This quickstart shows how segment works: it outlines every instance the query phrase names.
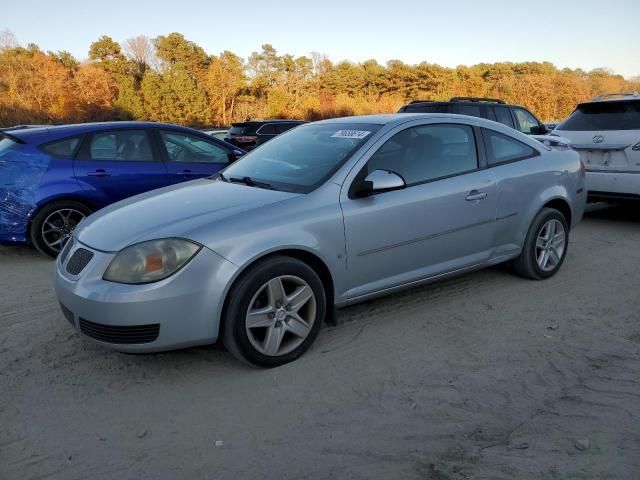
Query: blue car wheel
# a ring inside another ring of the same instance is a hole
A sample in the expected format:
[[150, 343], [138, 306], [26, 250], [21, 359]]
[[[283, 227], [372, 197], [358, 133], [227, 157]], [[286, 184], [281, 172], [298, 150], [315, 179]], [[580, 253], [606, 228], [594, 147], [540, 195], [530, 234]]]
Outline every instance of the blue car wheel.
[[31, 241], [38, 251], [54, 258], [58, 255], [66, 243], [71, 237], [75, 228], [81, 220], [92, 213], [92, 210], [84, 204], [73, 200], [62, 200], [49, 203], [39, 210], [31, 223], [30, 234]]

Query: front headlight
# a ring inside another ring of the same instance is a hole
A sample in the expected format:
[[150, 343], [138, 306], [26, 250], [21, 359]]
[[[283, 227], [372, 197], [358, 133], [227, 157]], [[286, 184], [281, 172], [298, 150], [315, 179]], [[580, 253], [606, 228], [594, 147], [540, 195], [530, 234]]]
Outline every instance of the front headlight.
[[159, 239], [129, 246], [120, 251], [111, 262], [103, 276], [103, 280], [128, 284], [141, 284], [155, 282], [168, 277], [173, 274], [186, 264], [201, 248], [201, 246], [188, 240], [176, 238]]

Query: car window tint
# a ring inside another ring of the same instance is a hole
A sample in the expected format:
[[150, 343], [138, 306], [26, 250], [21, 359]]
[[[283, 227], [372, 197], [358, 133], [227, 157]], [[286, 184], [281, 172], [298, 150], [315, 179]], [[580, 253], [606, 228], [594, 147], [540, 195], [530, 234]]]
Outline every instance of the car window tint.
[[448, 113], [448, 105], [444, 104], [431, 105], [419, 104], [414, 105], [409, 105], [404, 108], [404, 112], [411, 113]]
[[225, 163], [229, 163], [229, 151], [213, 142], [207, 140], [197, 136], [181, 132], [160, 131], [160, 135], [167, 152], [170, 162]]
[[142, 130], [119, 130], [110, 132], [98, 133], [93, 134], [91, 138], [88, 150], [89, 158], [93, 160], [139, 161], [154, 161], [153, 156], [148, 137], [146, 132]]
[[492, 107], [484, 105], [483, 105], [481, 109], [481, 113], [482, 117], [491, 120], [495, 121], [495, 115]]
[[519, 108], [515, 108], [514, 112], [518, 122], [520, 131], [526, 134], [536, 133], [539, 127], [538, 121], [530, 113], [525, 110]]
[[275, 124], [265, 124], [258, 130], [258, 134], [261, 135], [275, 135], [278, 133]]
[[368, 174], [378, 169], [392, 171], [402, 176], [406, 183], [410, 185], [477, 169], [478, 165], [475, 141], [472, 128], [466, 125], [448, 124], [437, 124], [410, 128], [398, 133], [385, 143], [369, 160], [367, 166]]
[[509, 111], [506, 107], [495, 107], [494, 112], [496, 117], [496, 121], [505, 125], [509, 127], [514, 128], [514, 124], [511, 115]]
[[284, 123], [286, 124], [281, 124], [277, 125], [277, 132], [279, 133], [283, 133], [298, 125], [299, 124], [288, 123]]
[[480, 111], [480, 107], [476, 105], [460, 105], [452, 104], [451, 107], [451, 112], [455, 114], [470, 115], [468, 116], [481, 117]]
[[513, 138], [491, 130], [483, 129], [483, 133], [485, 140], [485, 145], [487, 149], [488, 164], [493, 165], [516, 160], [528, 158], [537, 154], [537, 151], [531, 147]]
[[556, 127], [557, 130], [576, 131], [597, 131], [620, 130], [636, 130], [640, 129], [640, 101], [636, 100], [634, 101], [622, 101], [596, 102], [580, 105], [566, 120]]
[[46, 152], [52, 155], [60, 157], [70, 158], [73, 154], [79, 142], [79, 137], [75, 137], [67, 139], [47, 144], [42, 149]]

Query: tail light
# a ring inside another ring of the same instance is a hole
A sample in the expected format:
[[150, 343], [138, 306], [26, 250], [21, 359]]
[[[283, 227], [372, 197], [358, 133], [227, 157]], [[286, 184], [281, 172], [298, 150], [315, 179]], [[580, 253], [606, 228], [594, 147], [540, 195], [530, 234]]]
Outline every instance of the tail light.
[[237, 143], [251, 143], [256, 141], [257, 140], [257, 136], [238, 136], [234, 138]]
[[640, 142], [636, 143], [636, 144], [632, 146], [632, 150], [635, 151], [640, 151]]

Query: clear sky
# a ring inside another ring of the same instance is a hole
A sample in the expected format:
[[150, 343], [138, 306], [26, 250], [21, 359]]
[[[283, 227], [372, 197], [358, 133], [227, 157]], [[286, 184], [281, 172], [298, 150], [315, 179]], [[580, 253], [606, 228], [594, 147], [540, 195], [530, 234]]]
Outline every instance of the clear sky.
[[395, 58], [412, 64], [425, 61], [451, 67], [462, 64], [503, 61], [549, 61], [560, 67], [591, 69], [604, 66], [627, 77], [640, 75], [640, 0], [538, 0], [516, 2], [512, 0], [381, 0], [358, 1], [348, 0], [268, 0], [208, 0], [83, 0], [0, 0], [0, 31], [9, 28], [21, 44], [36, 43], [46, 50], [67, 50], [80, 59], [86, 58], [90, 43], [105, 33], [118, 41], [142, 34], [151, 37], [176, 31], [200, 45], [209, 53], [215, 54], [228, 49], [245, 58], [264, 43], [271, 43], [281, 54], [308, 55], [313, 51], [325, 53], [333, 61], [345, 59], [356, 61], [375, 58], [381, 63]]

